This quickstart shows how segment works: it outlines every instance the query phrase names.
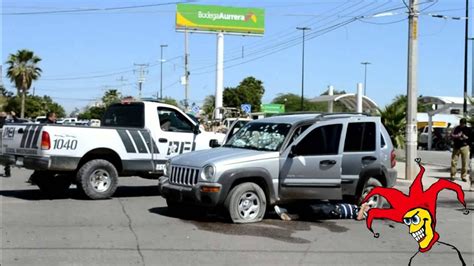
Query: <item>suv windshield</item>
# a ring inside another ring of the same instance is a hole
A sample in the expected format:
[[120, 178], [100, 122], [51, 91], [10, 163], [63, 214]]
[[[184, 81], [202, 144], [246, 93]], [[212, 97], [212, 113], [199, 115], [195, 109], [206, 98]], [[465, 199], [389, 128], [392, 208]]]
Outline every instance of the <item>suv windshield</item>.
[[229, 147], [241, 148], [270, 151], [278, 151], [285, 139], [288, 133], [291, 128], [290, 124], [267, 123], [255, 122], [253, 123], [249, 123], [236, 133], [224, 146]]

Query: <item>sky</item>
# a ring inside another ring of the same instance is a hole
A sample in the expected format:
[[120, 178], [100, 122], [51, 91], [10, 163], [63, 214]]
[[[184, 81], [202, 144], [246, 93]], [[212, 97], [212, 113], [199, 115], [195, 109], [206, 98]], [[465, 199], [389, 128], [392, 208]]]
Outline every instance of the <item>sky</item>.
[[[120, 1], [64, 0], [1, 0], [1, 59], [4, 64], [9, 55], [20, 49], [29, 49], [43, 59], [38, 66], [43, 70], [41, 78], [33, 84], [35, 95], [48, 95], [70, 112], [77, 108], [82, 109], [100, 99], [108, 89], [117, 89], [124, 95], [138, 96], [139, 64], [147, 64], [142, 93], [142, 97], [155, 97], [160, 89], [160, 45], [165, 44], [163, 70], [163, 96], [184, 100], [184, 88], [180, 83], [180, 78], [184, 73], [184, 34], [175, 30], [176, 2], [151, 0]], [[398, 95], [407, 94], [407, 67], [408, 23], [405, 4], [402, 0], [306, 0], [212, 1], [192, 1], [193, 4], [232, 6], [239, 7], [256, 7], [265, 9], [265, 32], [263, 37], [226, 35], [224, 47], [224, 87], [234, 87], [248, 75], [263, 81], [265, 92], [262, 102], [267, 104], [280, 93], [301, 94], [302, 32], [295, 27], [311, 27], [306, 33], [305, 52], [305, 98], [320, 96], [331, 84], [338, 90], [355, 93], [358, 82], [364, 82], [364, 66], [360, 62], [371, 62], [367, 67], [367, 95], [382, 107], [388, 104]], [[417, 82], [418, 95], [463, 97], [464, 43], [464, 20], [454, 19], [465, 16], [465, 1], [457, 0], [420, 1]], [[191, 33], [189, 37], [189, 102], [201, 106], [205, 97], [215, 93], [216, 34]], [[15, 88], [5, 76], [4, 70], [3, 82], [8, 90], [15, 92]], [[442, 14], [445, 18], [435, 18], [432, 14]], [[472, 61], [469, 50], [469, 71]], [[124, 9], [112, 9], [118, 7], [128, 7]]]

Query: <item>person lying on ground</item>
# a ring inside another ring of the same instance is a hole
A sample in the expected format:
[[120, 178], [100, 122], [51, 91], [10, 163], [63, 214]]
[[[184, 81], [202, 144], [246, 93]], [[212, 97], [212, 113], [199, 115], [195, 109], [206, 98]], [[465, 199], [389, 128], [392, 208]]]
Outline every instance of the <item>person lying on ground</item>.
[[287, 209], [275, 205], [274, 209], [276, 213], [281, 219], [287, 221], [300, 219], [300, 215], [307, 218], [316, 219], [354, 219], [359, 221], [365, 219], [367, 212], [373, 204], [373, 202], [369, 202], [365, 203], [360, 206], [354, 204], [344, 203], [338, 203], [322, 202], [309, 205], [309, 208], [305, 208], [297, 213], [299, 214], [289, 214]]

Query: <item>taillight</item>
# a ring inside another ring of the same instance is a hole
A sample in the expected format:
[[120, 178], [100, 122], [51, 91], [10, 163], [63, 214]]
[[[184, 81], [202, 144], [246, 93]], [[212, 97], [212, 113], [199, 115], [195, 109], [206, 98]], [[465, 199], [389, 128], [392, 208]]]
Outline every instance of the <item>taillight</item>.
[[50, 146], [51, 141], [50, 143], [50, 137], [48, 132], [44, 131], [42, 132], [41, 145], [41, 149], [44, 150], [49, 150], [51, 145]]
[[394, 168], [396, 165], [396, 155], [394, 150], [392, 150], [391, 153], [391, 159], [390, 157], [391, 163], [391, 168]]

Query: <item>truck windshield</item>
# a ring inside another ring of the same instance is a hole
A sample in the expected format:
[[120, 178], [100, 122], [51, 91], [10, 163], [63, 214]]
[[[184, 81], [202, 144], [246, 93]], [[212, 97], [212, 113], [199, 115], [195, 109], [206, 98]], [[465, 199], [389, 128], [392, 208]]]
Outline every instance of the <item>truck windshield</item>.
[[269, 151], [278, 151], [285, 139], [288, 133], [291, 128], [290, 124], [267, 123], [253, 122], [246, 125], [240, 130], [229, 140], [227, 142], [223, 147], [230, 147], [250, 149]]
[[129, 127], [144, 128], [144, 103], [128, 103], [126, 104], [115, 104], [110, 106], [106, 111], [102, 118], [101, 122], [102, 126], [119, 127]]

